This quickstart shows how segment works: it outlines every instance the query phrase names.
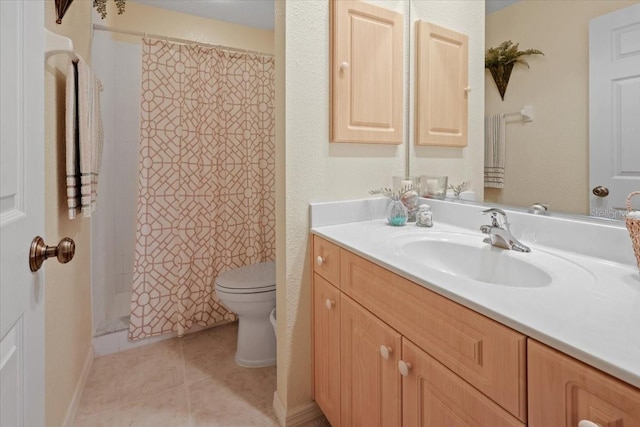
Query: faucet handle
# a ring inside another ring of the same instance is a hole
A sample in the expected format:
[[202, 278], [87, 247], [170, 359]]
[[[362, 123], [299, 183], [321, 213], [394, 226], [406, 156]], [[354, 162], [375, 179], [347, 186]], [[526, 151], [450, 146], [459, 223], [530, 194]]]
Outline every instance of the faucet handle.
[[[508, 223], [506, 213], [502, 209], [496, 208], [490, 208], [482, 211], [482, 213], [486, 215], [487, 214], [491, 214], [491, 225], [494, 227], [502, 227], [500, 226], [508, 227]], [[498, 214], [502, 219], [498, 221]]]
[[482, 213], [485, 214], [489, 214], [489, 213], [493, 215], [494, 214], [499, 214], [505, 217], [506, 217], [506, 213], [501, 209], [497, 208], [488, 208], [490, 209], [483, 210]]

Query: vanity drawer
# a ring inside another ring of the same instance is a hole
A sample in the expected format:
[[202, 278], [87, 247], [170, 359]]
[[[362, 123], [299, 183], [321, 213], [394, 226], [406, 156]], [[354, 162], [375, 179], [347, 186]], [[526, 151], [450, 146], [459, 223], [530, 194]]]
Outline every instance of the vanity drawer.
[[338, 246], [318, 236], [313, 235], [313, 259], [312, 257], [314, 271], [335, 286], [339, 288], [339, 266], [340, 258]]
[[637, 389], [587, 365], [533, 340], [529, 338], [528, 347], [529, 402], [529, 426], [534, 427], [544, 427], [548, 426], [569, 427], [578, 426], [581, 421], [591, 421], [592, 425], [611, 427], [640, 426], [640, 390]]
[[480, 391], [521, 420], [526, 422], [526, 337], [515, 331], [397, 275], [341, 248], [340, 255], [341, 274], [340, 280], [343, 291]]

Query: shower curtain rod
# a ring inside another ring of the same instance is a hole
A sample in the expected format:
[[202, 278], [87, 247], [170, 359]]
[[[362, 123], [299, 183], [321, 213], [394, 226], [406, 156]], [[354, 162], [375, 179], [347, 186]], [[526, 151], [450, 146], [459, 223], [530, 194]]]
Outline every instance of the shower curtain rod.
[[93, 29], [96, 30], [141, 37], [150, 38], [174, 42], [184, 44], [194, 44], [211, 47], [219, 48], [223, 50], [244, 53], [250, 53], [268, 57], [274, 57], [274, 55], [257, 51], [254, 51], [246, 49], [236, 48], [208, 43], [185, 39], [171, 37], [136, 31], [125, 30], [113, 28], [98, 24], [93, 24]]

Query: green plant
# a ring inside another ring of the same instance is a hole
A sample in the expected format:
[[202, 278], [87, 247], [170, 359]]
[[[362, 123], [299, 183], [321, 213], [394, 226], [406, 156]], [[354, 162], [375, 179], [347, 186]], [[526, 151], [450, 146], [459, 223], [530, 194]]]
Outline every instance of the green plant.
[[[93, 6], [100, 15], [103, 20], [107, 16], [106, 6], [107, 0], [93, 0]], [[126, 0], [114, 0], [118, 11], [119, 15], [124, 13]]]
[[491, 47], [485, 51], [485, 68], [489, 70], [494, 80], [499, 91], [500, 95], [503, 100], [514, 65], [518, 63], [525, 65], [529, 67], [528, 63], [522, 58], [523, 56], [539, 54], [544, 56], [544, 53], [536, 49], [529, 49], [522, 51], [518, 51], [519, 43], [514, 44], [509, 40], [500, 44], [497, 48]]
[[531, 55], [544, 55], [544, 53], [537, 49], [529, 49], [522, 51], [518, 51], [519, 43], [514, 43], [510, 40], [501, 43], [498, 47], [491, 47], [486, 50], [485, 57], [485, 68], [497, 67], [498, 66], [519, 63], [529, 67], [529, 64], [521, 57]]

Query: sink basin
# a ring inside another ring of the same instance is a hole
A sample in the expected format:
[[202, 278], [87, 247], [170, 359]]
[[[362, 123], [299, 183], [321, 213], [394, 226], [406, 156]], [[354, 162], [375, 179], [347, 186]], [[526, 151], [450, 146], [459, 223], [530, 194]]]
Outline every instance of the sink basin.
[[571, 262], [538, 249], [528, 253], [524, 253], [498, 248], [483, 242], [485, 236], [440, 232], [417, 233], [400, 237], [394, 242], [397, 251], [400, 256], [444, 273], [474, 281], [517, 288], [535, 288], [548, 286], [565, 278], [588, 280], [590, 273]]

